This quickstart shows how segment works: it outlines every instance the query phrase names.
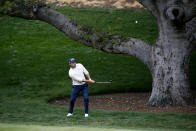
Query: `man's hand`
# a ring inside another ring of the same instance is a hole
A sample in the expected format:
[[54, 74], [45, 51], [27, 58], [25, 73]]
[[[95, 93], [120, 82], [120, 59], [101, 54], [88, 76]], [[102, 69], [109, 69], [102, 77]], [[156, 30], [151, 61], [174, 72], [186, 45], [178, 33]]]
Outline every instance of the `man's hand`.
[[91, 80], [84, 80], [86, 79], [82, 80], [82, 82], [84, 82], [91, 83], [91, 84], [95, 83], [95, 81], [90, 79]]
[[90, 83], [92, 84], [96, 82], [93, 80], [89, 80], [89, 84]]

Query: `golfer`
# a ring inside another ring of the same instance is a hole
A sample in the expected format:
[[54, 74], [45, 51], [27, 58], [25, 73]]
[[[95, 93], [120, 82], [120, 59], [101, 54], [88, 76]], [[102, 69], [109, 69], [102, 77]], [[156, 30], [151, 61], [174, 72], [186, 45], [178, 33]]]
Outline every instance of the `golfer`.
[[[70, 68], [69, 73], [70, 78], [72, 79], [72, 83], [73, 87], [72, 88], [72, 92], [70, 100], [69, 113], [68, 112], [67, 117], [69, 117], [73, 115], [73, 111], [74, 105], [76, 98], [78, 95], [81, 90], [84, 98], [85, 115], [85, 117], [88, 117], [88, 101], [89, 103], [88, 96], [88, 84], [86, 83], [95, 83], [95, 81], [93, 80], [91, 80], [89, 72], [88, 72], [82, 64], [78, 63], [77, 64], [74, 58], [71, 58], [68, 60]], [[89, 80], [86, 80], [84, 74], [85, 74], [88, 79]]]

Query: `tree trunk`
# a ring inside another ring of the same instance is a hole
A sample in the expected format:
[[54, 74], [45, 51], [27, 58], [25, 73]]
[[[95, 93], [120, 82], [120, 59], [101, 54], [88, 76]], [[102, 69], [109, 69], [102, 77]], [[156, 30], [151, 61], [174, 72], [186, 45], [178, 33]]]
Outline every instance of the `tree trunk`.
[[190, 91], [189, 78], [188, 76], [189, 72], [189, 63], [191, 51], [193, 47], [191, 47], [192, 45], [187, 39], [184, 31], [178, 31], [184, 29], [175, 29], [169, 25], [165, 22], [161, 24], [159, 24], [160, 31], [159, 35], [159, 39], [153, 47], [152, 52], [152, 70], [151, 68], [153, 80], [152, 89], [152, 93], [150, 98], [148, 102], [148, 105], [154, 106], [181, 105], [179, 106], [193, 104], [194, 102], [191, 95]]

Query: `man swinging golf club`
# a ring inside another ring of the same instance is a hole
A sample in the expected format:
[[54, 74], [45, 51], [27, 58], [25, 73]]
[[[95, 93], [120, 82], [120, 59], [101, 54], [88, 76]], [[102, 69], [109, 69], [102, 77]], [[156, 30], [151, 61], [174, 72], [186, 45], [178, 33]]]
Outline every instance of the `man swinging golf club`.
[[[88, 101], [89, 103], [88, 96], [88, 84], [86, 83], [95, 83], [95, 81], [93, 80], [91, 80], [90, 75], [89, 73], [83, 65], [79, 63], [76, 63], [75, 59], [73, 58], [71, 58], [68, 60], [70, 68], [69, 73], [70, 78], [71, 76], [72, 82], [72, 86], [73, 84], [72, 91], [72, 92], [70, 100], [69, 113], [68, 112], [67, 117], [69, 117], [73, 115], [73, 111], [74, 105], [76, 98], [78, 95], [81, 90], [84, 98], [85, 115], [85, 117], [88, 117]], [[85, 79], [85, 78], [84, 73], [88, 79], [89, 80]]]

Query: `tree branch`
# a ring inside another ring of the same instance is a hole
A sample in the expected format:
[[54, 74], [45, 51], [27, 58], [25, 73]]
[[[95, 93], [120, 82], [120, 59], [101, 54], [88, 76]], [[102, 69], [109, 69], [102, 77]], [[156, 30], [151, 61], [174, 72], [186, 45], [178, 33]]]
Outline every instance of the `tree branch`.
[[106, 52], [113, 53], [122, 54], [126, 54], [134, 56], [138, 58], [139, 59], [150, 68], [151, 58], [151, 46], [143, 41], [133, 38], [128, 38], [121, 36], [114, 36], [107, 33], [101, 33], [93, 31], [91, 29], [83, 27], [77, 24], [72, 20], [65, 16], [61, 13], [55, 10], [48, 7], [41, 7], [37, 6], [37, 8], [33, 8], [33, 14], [31, 15], [26, 15], [26, 11], [25, 13], [17, 13], [17, 15], [15, 16], [21, 17], [27, 19], [36, 19], [47, 22], [55, 27], [59, 30], [66, 34], [69, 37], [88, 46], [102, 50]]
[[58, 29], [63, 32], [71, 38], [84, 44], [110, 53], [118, 53], [131, 55], [136, 57], [142, 61], [147, 65], [148, 65], [149, 67], [151, 58], [150, 60], [151, 49], [150, 45], [140, 40], [133, 38], [126, 38], [122, 36], [113, 36], [109, 34], [101, 34], [97, 32], [93, 32], [93, 31], [86, 28], [84, 28], [77, 24], [67, 17], [62, 14], [61, 13], [49, 8], [40, 8], [37, 14], [37, 17], [41, 20], [46, 22], [54, 26]]
[[115, 44], [113, 45], [113, 49], [121, 52], [122, 53], [123, 53], [134, 56], [139, 59], [150, 68], [151, 66], [151, 53], [152, 47], [146, 43], [144, 41], [133, 38], [130, 38], [129, 41], [120, 43], [121, 44]]
[[159, 10], [156, 8], [159, 6], [156, 6], [156, 0], [136, 0], [140, 3], [150, 11], [154, 17], [158, 19], [159, 14]]

